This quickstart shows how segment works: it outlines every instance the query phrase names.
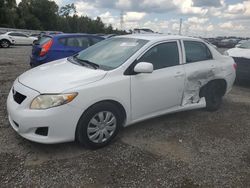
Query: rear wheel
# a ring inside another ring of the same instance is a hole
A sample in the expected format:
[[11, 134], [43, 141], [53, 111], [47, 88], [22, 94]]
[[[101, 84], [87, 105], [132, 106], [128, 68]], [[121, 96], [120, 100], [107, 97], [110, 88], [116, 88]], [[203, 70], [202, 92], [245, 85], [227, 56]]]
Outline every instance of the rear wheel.
[[9, 41], [4, 39], [5, 40], [1, 40], [0, 43], [1, 47], [6, 48], [10, 47], [10, 42]]
[[76, 139], [82, 144], [89, 148], [94, 149], [100, 148], [105, 146], [111, 142], [115, 137], [118, 133], [122, 124], [122, 119], [120, 111], [118, 107], [111, 103], [107, 102], [101, 102], [103, 103], [98, 103], [95, 105], [91, 107], [83, 114], [78, 123], [77, 129], [76, 132]]
[[206, 109], [209, 111], [215, 111], [219, 109], [222, 103], [222, 98], [223, 96], [221, 90], [222, 90], [221, 86], [222, 85], [215, 82], [211, 82], [207, 87], [206, 92], [204, 95], [206, 100]]

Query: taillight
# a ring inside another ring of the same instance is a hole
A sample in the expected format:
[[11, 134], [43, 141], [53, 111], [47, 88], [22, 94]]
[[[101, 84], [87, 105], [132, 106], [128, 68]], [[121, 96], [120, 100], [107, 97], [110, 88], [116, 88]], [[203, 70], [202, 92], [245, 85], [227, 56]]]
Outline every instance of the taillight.
[[237, 68], [237, 64], [235, 63], [234, 62], [233, 66], [236, 71]]
[[40, 56], [43, 56], [47, 54], [52, 45], [53, 41], [52, 39], [50, 40], [44, 44], [43, 43], [42, 48], [40, 52]]

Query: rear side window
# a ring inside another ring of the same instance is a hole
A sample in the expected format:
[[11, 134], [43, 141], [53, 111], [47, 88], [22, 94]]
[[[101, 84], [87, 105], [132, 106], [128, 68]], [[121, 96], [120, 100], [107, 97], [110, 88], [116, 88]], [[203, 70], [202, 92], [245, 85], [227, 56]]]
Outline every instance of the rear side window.
[[179, 65], [179, 55], [177, 42], [166, 42], [168, 43], [163, 43], [155, 46], [153, 47], [149, 50], [140, 58], [139, 62], [149, 62], [153, 64], [155, 70], [163, 68], [172, 66]]
[[184, 44], [186, 56], [186, 62], [189, 63], [201, 61], [212, 59], [212, 55], [210, 51], [206, 45], [205, 44], [201, 42], [191, 41], [184, 41]]
[[88, 38], [86, 37], [64, 37], [66, 38], [61, 38], [59, 39], [59, 43], [60, 43], [65, 46], [74, 47], [86, 48], [90, 46], [90, 43]]
[[40, 38], [34, 43], [37, 45], [42, 45], [46, 43], [50, 40], [51, 40], [51, 37], [44, 36]]

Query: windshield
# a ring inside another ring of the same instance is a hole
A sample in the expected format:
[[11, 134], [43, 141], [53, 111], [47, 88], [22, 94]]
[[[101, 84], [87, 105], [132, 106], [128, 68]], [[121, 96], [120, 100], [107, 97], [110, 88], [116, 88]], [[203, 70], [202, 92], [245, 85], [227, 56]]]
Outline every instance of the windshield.
[[241, 48], [250, 49], [250, 41], [243, 43], [238, 47]]
[[83, 51], [80, 52], [76, 57], [77, 59], [94, 63], [98, 65], [101, 69], [105, 69], [109, 70], [114, 69], [120, 66], [137, 51], [148, 42], [147, 40], [128, 38], [110, 38], [112, 39], [107, 39], [92, 46]]

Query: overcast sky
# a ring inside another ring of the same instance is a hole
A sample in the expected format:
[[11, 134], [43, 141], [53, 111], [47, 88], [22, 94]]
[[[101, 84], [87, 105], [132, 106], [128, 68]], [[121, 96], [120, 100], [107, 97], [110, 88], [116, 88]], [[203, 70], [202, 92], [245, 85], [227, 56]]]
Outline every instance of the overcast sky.
[[198, 35], [206, 37], [223, 35], [230, 36], [228, 35], [245, 36], [250, 37], [250, 0], [54, 0], [60, 6], [71, 3], [75, 4], [77, 9], [78, 15], [86, 15], [95, 18], [99, 15], [105, 24], [112, 24], [115, 28], [120, 28], [120, 14], [122, 10], [124, 13], [124, 29], [143, 28], [149, 28], [155, 31], [174, 34], [178, 33], [180, 17], [183, 19], [183, 35]]

